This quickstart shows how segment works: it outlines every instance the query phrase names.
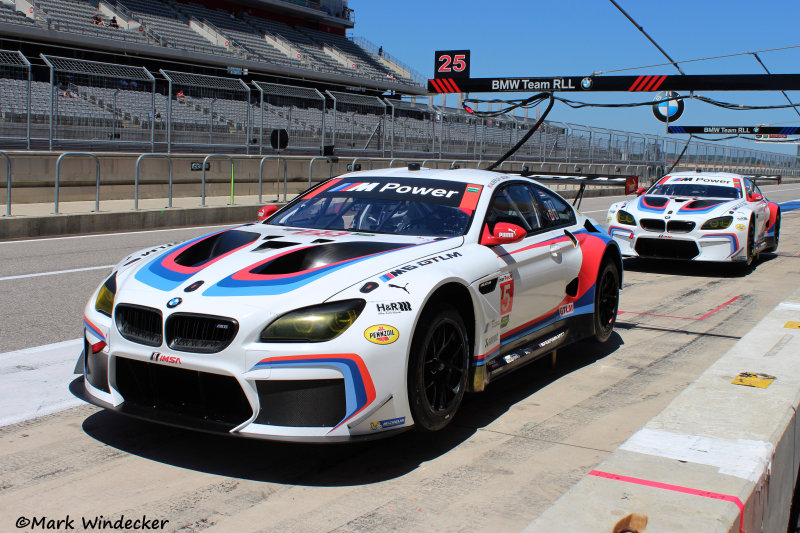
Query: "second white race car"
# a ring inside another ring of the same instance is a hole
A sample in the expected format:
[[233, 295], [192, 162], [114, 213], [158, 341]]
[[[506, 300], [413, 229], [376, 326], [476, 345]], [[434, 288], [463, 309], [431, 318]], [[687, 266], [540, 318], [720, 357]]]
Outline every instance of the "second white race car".
[[666, 175], [646, 191], [640, 189], [640, 195], [636, 198], [613, 204], [609, 209], [606, 220], [609, 233], [618, 245], [624, 257], [637, 257], [701, 261], [738, 262], [750, 266], [762, 251], [768, 252], [777, 250], [780, 235], [781, 213], [778, 205], [766, 199], [753, 178], [728, 173], [680, 172]]

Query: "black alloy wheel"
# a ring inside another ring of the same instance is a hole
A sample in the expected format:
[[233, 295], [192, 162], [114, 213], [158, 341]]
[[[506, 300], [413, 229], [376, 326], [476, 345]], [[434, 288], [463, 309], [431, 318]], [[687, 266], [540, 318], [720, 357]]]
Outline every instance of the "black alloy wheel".
[[408, 387], [409, 403], [416, 427], [424, 431], [436, 431], [442, 429], [452, 420], [464, 396], [467, 385], [469, 357], [469, 341], [465, 325], [461, 316], [451, 305], [439, 304], [423, 313], [413, 339], [408, 370]]
[[777, 251], [779, 243], [780, 234], [781, 218], [781, 214], [778, 210], [775, 223], [774, 236], [772, 239], [771, 245], [764, 250], [767, 252], [773, 252]]
[[600, 269], [595, 288], [595, 310], [593, 317], [595, 331], [594, 340], [601, 343], [606, 342], [610, 337], [613, 331], [618, 313], [620, 276], [617, 266], [612, 260], [605, 260]]

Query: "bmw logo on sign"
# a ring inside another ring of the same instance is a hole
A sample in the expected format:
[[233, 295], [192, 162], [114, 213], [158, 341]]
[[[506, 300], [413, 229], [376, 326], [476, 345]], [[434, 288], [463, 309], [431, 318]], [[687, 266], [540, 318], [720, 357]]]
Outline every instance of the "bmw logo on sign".
[[168, 301], [167, 306], [167, 307], [171, 309], [176, 307], [182, 303], [182, 299], [180, 297], [176, 297]]
[[655, 102], [652, 107], [653, 113], [656, 118], [663, 122], [675, 122], [682, 115], [684, 108], [683, 100], [673, 100], [681, 95], [673, 91], [665, 91], [658, 94], [654, 99]]

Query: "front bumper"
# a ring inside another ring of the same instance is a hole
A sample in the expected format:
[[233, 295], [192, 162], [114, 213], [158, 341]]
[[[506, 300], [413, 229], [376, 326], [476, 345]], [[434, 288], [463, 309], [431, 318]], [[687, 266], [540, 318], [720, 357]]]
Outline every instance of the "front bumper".
[[235, 345], [218, 354], [199, 354], [171, 351], [167, 346], [149, 347], [130, 342], [105, 329], [97, 317], [93, 317], [93, 326], [110, 339], [109, 344], [94, 354], [92, 350], [94, 330], [86, 330], [85, 350], [79, 362], [83, 377], [78, 397], [97, 406], [140, 419], [201, 431], [272, 440], [307, 442], [333, 442], [386, 437], [408, 429], [412, 424], [405, 393], [405, 357], [396, 357], [400, 342], [390, 346], [370, 345], [358, 354], [345, 352], [342, 348], [359, 349], [353, 339], [323, 344], [339, 353], [308, 353], [310, 348], [319, 349], [320, 345], [291, 345], [258, 347]]
[[619, 246], [622, 257], [633, 257], [701, 261], [726, 262], [744, 260], [746, 236], [741, 236], [735, 232], [709, 232], [696, 231], [689, 234], [672, 234], [651, 232], [638, 228], [628, 228], [613, 226], [608, 229], [612, 237]]

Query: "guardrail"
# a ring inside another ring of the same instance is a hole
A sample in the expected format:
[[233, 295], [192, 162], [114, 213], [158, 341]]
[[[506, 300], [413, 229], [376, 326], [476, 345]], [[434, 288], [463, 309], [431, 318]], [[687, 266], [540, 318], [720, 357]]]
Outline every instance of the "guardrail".
[[66, 158], [75, 156], [90, 157], [94, 159], [96, 167], [96, 187], [95, 212], [99, 211], [100, 191], [100, 163], [96, 154], [87, 152], [65, 152], [60, 155], [57, 160], [56, 165], [55, 190], [54, 211], [55, 215], [59, 213], [59, 200], [60, 178], [60, 169], [62, 161]]
[[158, 154], [150, 153], [148, 154], [143, 154], [138, 157], [136, 162], [135, 179], [134, 206], [134, 210], [138, 210], [140, 174], [140, 164], [143, 159], [148, 158], [162, 158], [168, 160], [169, 172], [168, 208], [172, 208], [173, 192], [173, 165], [171, 156], [164, 154]]
[[12, 165], [11, 160], [8, 154], [4, 151], [0, 151], [0, 156], [4, 157], [6, 161], [6, 166], [7, 170], [6, 174], [7, 184], [7, 195], [6, 212], [6, 216], [11, 216], [11, 205], [12, 171]]
[[[283, 187], [284, 203], [287, 199], [287, 166], [288, 168], [287, 160], [282, 156], [263, 156], [259, 165], [259, 175], [258, 202], [262, 204], [262, 195], [263, 177], [264, 165], [267, 160], [278, 160], [279, 162], [283, 162]], [[276, 199], [277, 201], [280, 195], [278, 192]]]

